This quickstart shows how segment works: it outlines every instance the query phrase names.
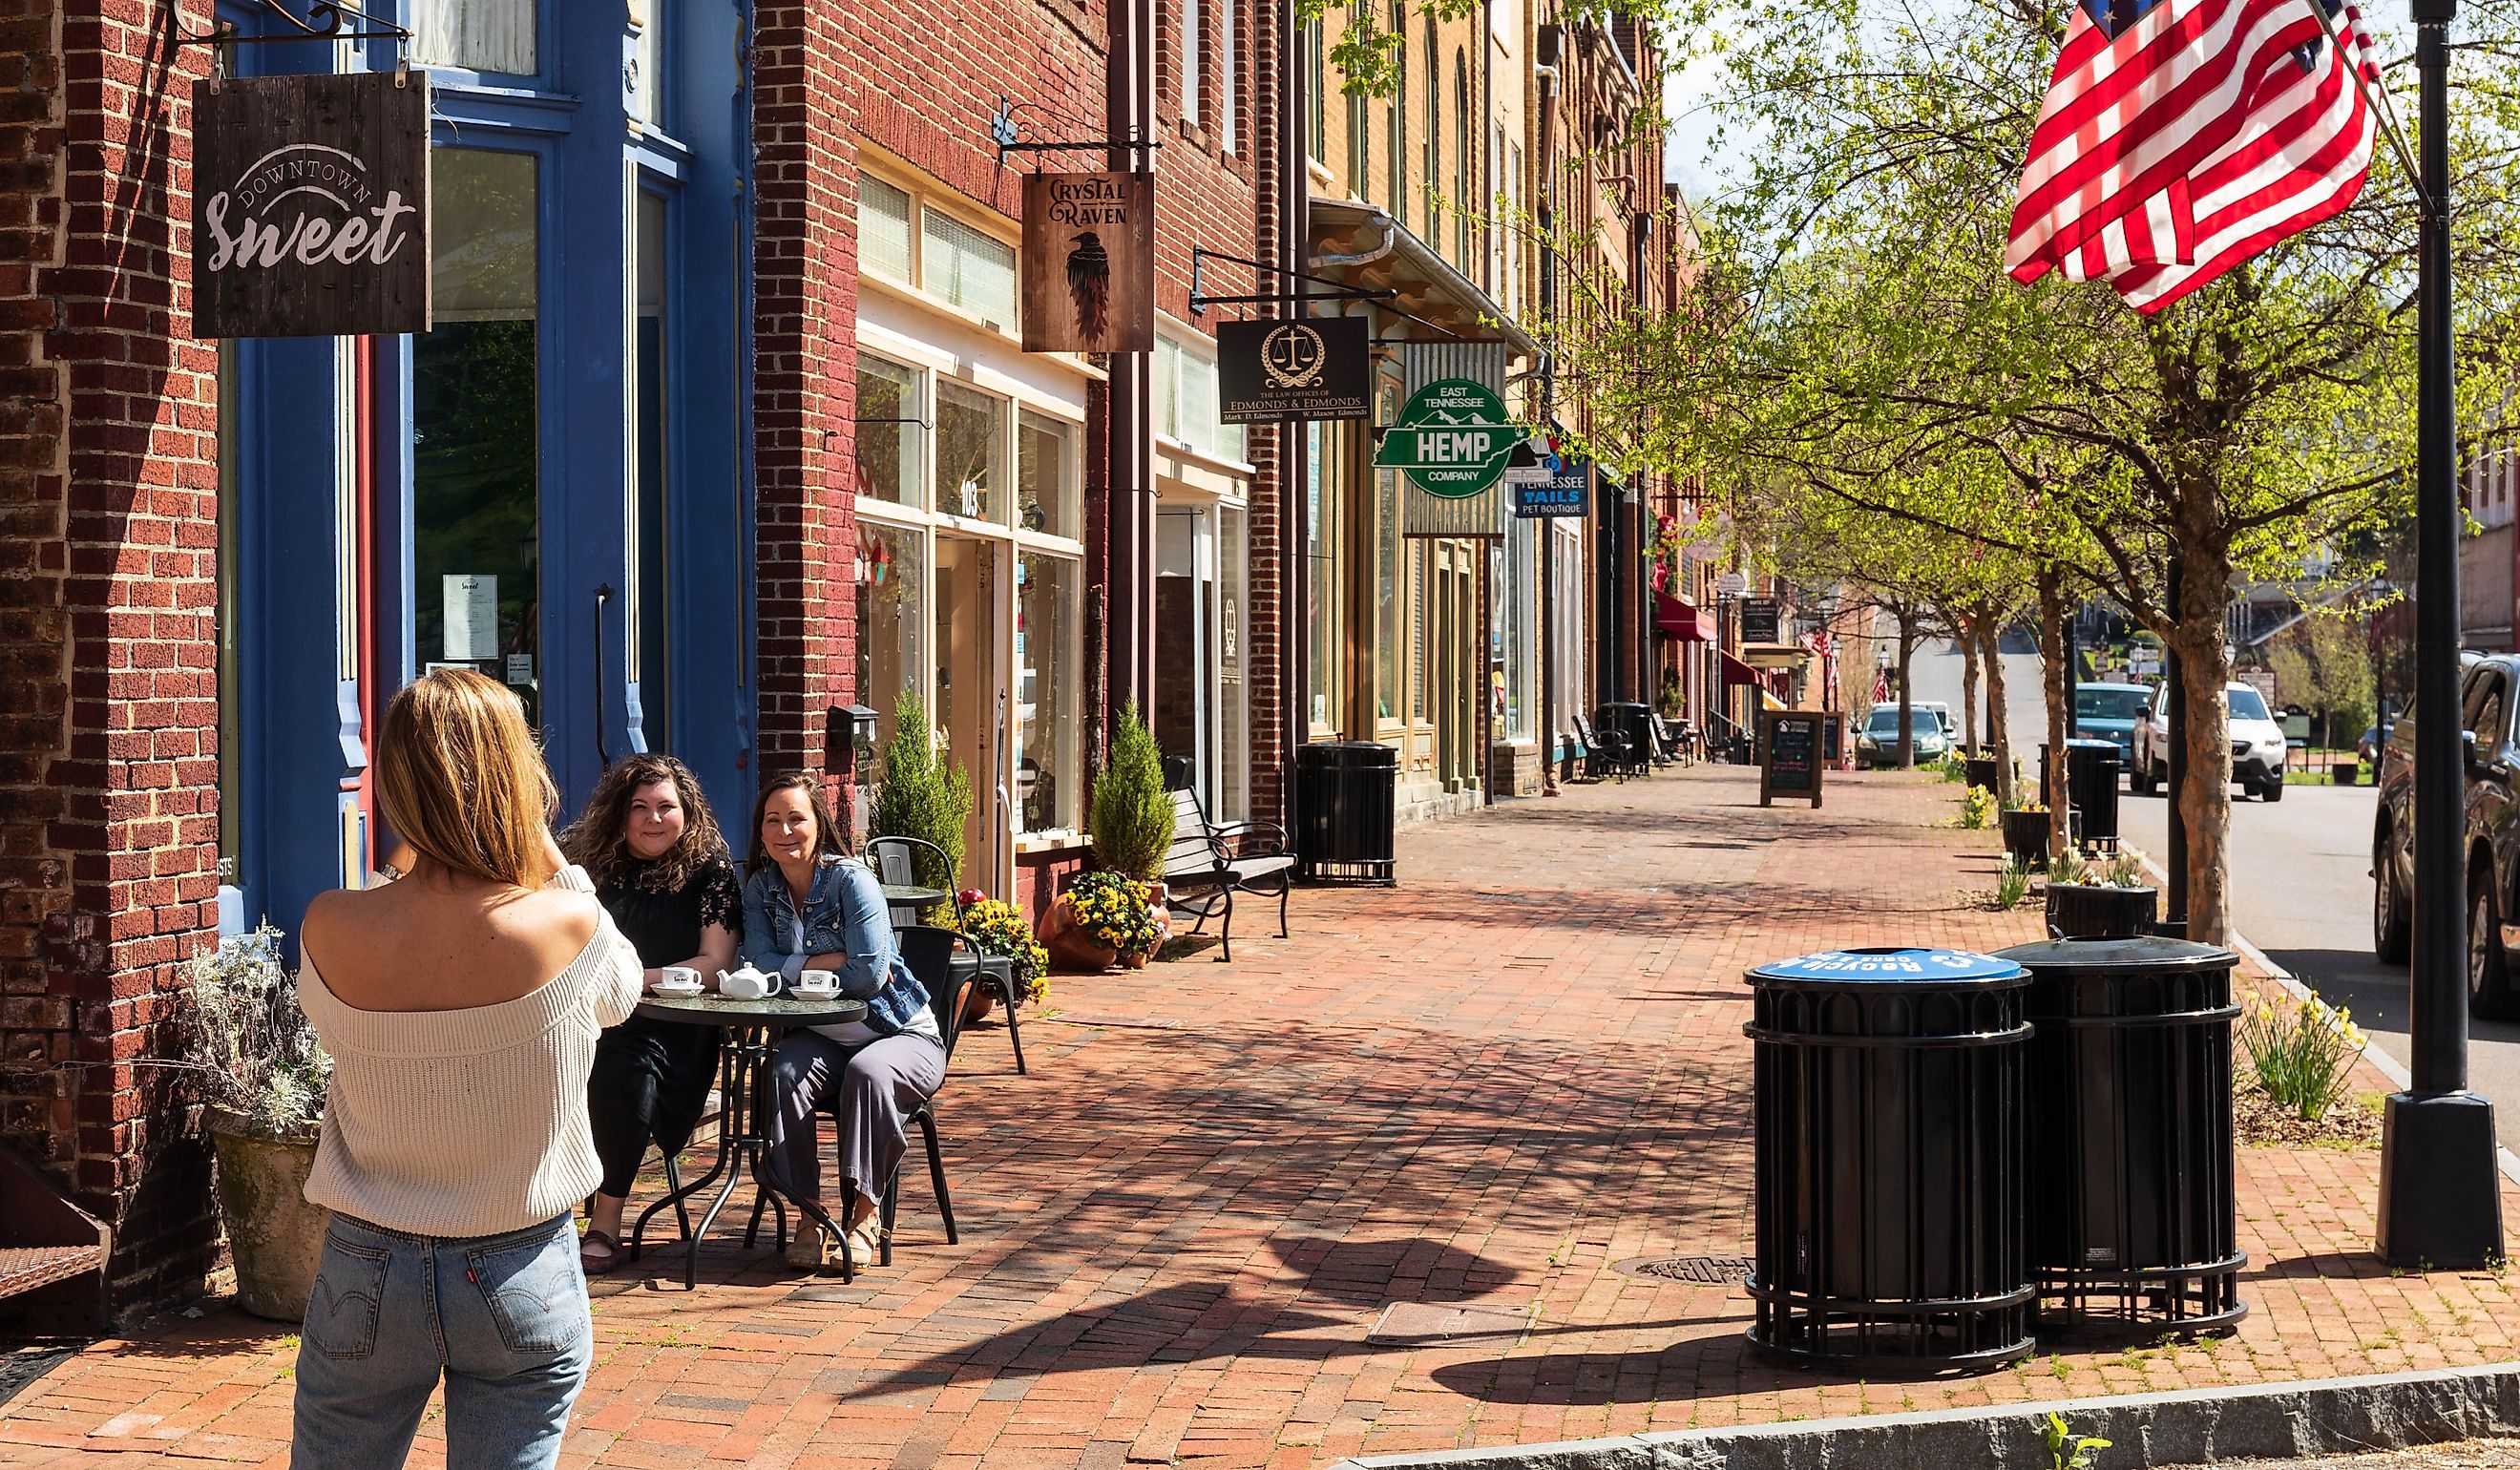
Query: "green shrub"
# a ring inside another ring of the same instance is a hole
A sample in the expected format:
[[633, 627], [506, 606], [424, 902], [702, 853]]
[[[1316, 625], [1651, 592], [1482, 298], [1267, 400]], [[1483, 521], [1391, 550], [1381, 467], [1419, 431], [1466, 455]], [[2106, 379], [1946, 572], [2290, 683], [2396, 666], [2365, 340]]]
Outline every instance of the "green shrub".
[[2032, 869], [2017, 858], [2008, 855], [1999, 869], [1994, 896], [1997, 908], [2008, 911], [2018, 906], [2028, 894]]
[[958, 763], [939, 762], [922, 699], [905, 692], [894, 706], [894, 734], [879, 752], [879, 778], [870, 805], [869, 835], [920, 838], [935, 844], [949, 856], [944, 862], [925, 852], [917, 853], [916, 872], [919, 885], [949, 890], [960, 889], [968, 822], [975, 802], [970, 778]]
[[1135, 700], [1126, 705], [1112, 735], [1109, 759], [1096, 777], [1088, 829], [1102, 866], [1145, 883], [1160, 879], [1163, 860], [1173, 837], [1174, 818], [1171, 793], [1165, 788], [1159, 748]]

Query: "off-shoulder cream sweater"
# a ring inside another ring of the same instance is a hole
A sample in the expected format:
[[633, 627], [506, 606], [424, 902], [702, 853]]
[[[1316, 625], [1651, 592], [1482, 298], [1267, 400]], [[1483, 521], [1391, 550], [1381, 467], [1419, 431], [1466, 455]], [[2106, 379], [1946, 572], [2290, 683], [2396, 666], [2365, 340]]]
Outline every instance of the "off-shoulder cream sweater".
[[[308, 1201], [387, 1228], [433, 1236], [479, 1236], [519, 1229], [565, 1214], [597, 1188], [602, 1173], [590, 1135], [586, 1091], [598, 1034], [632, 1013], [644, 986], [640, 958], [606, 914], [585, 949], [555, 979], [525, 995], [497, 1004], [442, 1011], [373, 1011], [350, 1006], [334, 996], [309, 959], [299, 971], [300, 1002], [335, 1063], [318, 1152], [305, 1191]], [[583, 869], [570, 867], [547, 885], [595, 892]]]

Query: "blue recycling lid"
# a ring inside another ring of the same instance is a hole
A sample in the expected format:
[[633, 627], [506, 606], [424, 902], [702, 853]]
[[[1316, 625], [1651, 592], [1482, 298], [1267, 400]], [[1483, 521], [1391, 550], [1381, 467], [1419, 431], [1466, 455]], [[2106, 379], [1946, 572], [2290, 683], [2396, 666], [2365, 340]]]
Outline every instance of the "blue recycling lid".
[[1944, 949], [1888, 946], [1853, 948], [1817, 953], [1756, 966], [1744, 976], [1752, 983], [1774, 982], [1856, 985], [1880, 984], [1961, 984], [2024, 980], [2028, 972], [2014, 959], [1975, 953]]

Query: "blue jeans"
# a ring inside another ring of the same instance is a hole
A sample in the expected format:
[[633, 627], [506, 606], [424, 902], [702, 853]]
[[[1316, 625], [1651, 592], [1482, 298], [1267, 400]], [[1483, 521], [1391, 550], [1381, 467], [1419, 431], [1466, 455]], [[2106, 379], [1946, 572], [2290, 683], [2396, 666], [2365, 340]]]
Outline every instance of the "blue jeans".
[[589, 1370], [593, 1338], [589, 1302], [570, 1217], [492, 1237], [431, 1237], [404, 1233], [337, 1215], [328, 1231], [303, 1329], [295, 1376], [292, 1470], [392, 1470], [403, 1465], [428, 1397], [444, 1375], [447, 1463], [470, 1470], [546, 1470], [557, 1463], [570, 1408]]

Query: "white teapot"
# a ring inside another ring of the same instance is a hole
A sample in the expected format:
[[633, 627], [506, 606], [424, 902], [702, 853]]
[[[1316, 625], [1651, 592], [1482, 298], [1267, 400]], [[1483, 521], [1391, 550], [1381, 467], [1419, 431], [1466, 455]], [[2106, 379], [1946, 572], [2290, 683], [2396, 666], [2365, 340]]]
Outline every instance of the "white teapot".
[[746, 962], [734, 972], [718, 971], [716, 975], [717, 987], [721, 995], [729, 999], [746, 1001], [759, 1000], [777, 994], [784, 984], [783, 977], [775, 973], [764, 973]]

